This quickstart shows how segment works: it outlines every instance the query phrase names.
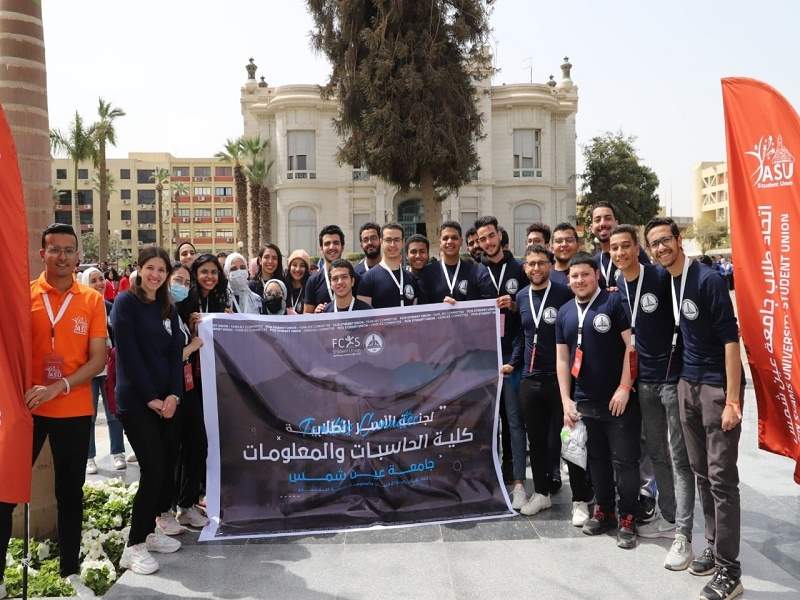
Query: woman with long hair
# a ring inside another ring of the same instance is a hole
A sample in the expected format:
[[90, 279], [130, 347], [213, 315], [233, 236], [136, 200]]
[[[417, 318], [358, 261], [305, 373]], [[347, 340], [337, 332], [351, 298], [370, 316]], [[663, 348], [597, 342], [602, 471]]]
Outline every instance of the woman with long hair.
[[283, 280], [283, 257], [280, 248], [276, 245], [272, 243], [266, 243], [261, 249], [258, 256], [258, 271], [255, 277], [250, 283], [250, 288], [262, 298], [264, 295], [266, 283], [272, 279]]
[[231, 307], [235, 313], [256, 314], [262, 313], [262, 298], [250, 289], [248, 283], [248, 279], [247, 262], [244, 256], [239, 253], [234, 252], [226, 256], [223, 268], [223, 272], [228, 279]]
[[297, 314], [302, 314], [304, 306], [304, 294], [306, 284], [310, 275], [310, 257], [306, 251], [301, 248], [292, 252], [289, 257], [287, 263], [287, 268], [284, 275], [284, 280], [287, 285], [288, 296], [287, 301], [287, 305], [293, 308]]
[[129, 538], [119, 565], [139, 574], [154, 573], [159, 567], [151, 552], [175, 553], [181, 546], [180, 542], [167, 536], [156, 524], [156, 517], [170, 507], [174, 494], [174, 476], [177, 454], [177, 435], [174, 419], [180, 403], [184, 385], [182, 363], [183, 337], [181, 333], [178, 315], [169, 293], [171, 266], [168, 254], [159, 247], [147, 247], [139, 253], [137, 273], [130, 290], [120, 295], [114, 302], [112, 321], [117, 349], [116, 364], [116, 397], [119, 418], [138, 459], [140, 470], [139, 486], [134, 500]]
[[192, 242], [186, 240], [178, 243], [174, 255], [174, 260], [179, 262], [188, 268], [191, 267], [192, 263], [196, 257], [197, 252]]
[[196, 326], [202, 313], [219, 313], [229, 311], [230, 305], [228, 287], [228, 281], [218, 260], [213, 254], [206, 253], [197, 256], [190, 266], [192, 286], [186, 299], [178, 305], [179, 312], [184, 321], [188, 323], [192, 333], [196, 335]]

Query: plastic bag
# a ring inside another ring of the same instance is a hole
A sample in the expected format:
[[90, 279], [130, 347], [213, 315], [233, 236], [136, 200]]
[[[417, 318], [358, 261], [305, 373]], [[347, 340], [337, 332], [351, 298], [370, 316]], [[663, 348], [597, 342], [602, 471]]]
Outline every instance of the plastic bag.
[[564, 427], [561, 432], [561, 436], [562, 446], [561, 455], [564, 460], [571, 462], [585, 470], [587, 465], [587, 453], [586, 446], [588, 434], [585, 424], [579, 420], [573, 428]]

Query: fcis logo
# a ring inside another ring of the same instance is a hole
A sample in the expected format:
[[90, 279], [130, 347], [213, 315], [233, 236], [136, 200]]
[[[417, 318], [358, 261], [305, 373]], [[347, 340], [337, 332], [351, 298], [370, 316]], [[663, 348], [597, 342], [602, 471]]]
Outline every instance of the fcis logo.
[[766, 137], [762, 136], [758, 143], [753, 146], [753, 150], [745, 151], [746, 155], [755, 157], [758, 162], [757, 167], [751, 175], [755, 186], [760, 189], [792, 186], [795, 171], [794, 158], [788, 149], [784, 146], [782, 136], [778, 135], [775, 141], [771, 135]]

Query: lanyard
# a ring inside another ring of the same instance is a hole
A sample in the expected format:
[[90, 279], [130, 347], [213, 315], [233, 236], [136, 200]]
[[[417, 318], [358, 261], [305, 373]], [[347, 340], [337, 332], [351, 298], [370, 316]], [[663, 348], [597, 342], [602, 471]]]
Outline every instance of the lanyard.
[[387, 266], [383, 260], [378, 264], [385, 269], [397, 286], [399, 291], [400, 297], [400, 306], [404, 308], [404, 298], [403, 294], [404, 284], [404, 276], [402, 267], [399, 269], [400, 273], [399, 281], [394, 275], [393, 271]]
[[675, 287], [673, 283], [670, 284], [674, 319], [674, 330], [672, 340], [672, 352], [676, 349], [680, 322], [680, 311], [683, 301], [684, 295], [688, 272], [692, 261], [687, 257], [684, 256], [684, 262], [680, 286], [679, 297], [676, 299]]
[[72, 292], [68, 292], [66, 297], [63, 302], [57, 315], [54, 317], [48, 294], [43, 292], [42, 296], [43, 302], [51, 324], [51, 342], [52, 350], [55, 351], [55, 326], [61, 319], [65, 313], [67, 308], [69, 305], [73, 296]]
[[499, 277], [499, 281], [494, 279], [495, 278], [489, 265], [487, 265], [487, 269], [494, 286], [496, 288], [498, 295], [500, 292], [505, 272], [507, 266], [507, 262], [503, 264]]
[[202, 299], [201, 297], [199, 309], [201, 313], [208, 313], [209, 311], [209, 297], [208, 295], [205, 299], [205, 305], [204, 307], [202, 303]]
[[534, 330], [533, 345], [536, 346], [538, 338], [538, 328], [541, 321], [541, 318], [545, 308], [545, 304], [551, 288], [551, 283], [548, 279], [548, 283], [543, 296], [541, 302], [538, 312], [534, 309], [533, 296], [533, 291], [532, 287], [529, 287], [529, 302], [534, 323]]
[[633, 306], [631, 305], [631, 301], [629, 293], [629, 289], [625, 281], [625, 294], [631, 313], [631, 346], [635, 348], [635, 325], [637, 317], [644, 275], [644, 267], [640, 262], [639, 267], [639, 273]]
[[242, 311], [234, 293], [231, 293], [230, 296], [235, 308], [236, 313], [242, 313]]
[[461, 264], [460, 258], [454, 272], [452, 282], [450, 279], [448, 273], [447, 268], [444, 262], [445, 261], [441, 261], [441, 267], [452, 298], [453, 291], [457, 281], [460, 268]]
[[327, 291], [328, 291], [329, 299], [333, 300], [334, 296], [329, 279], [329, 276], [327, 270], [327, 264], [323, 264], [322, 269], [325, 280]]
[[609, 262], [607, 268], [603, 266], [603, 261], [602, 259], [604, 252], [601, 250], [599, 260], [600, 266], [600, 270], [604, 278], [606, 283], [606, 287], [609, 287], [611, 283], [610, 281], [610, 277], [613, 266], [613, 262], [609, 253]]
[[577, 347], [582, 348], [582, 339], [583, 325], [586, 315], [586, 314], [600, 293], [600, 289], [598, 286], [585, 309], [582, 309], [576, 296], [575, 300], [578, 316], [578, 328]]
[[189, 344], [191, 340], [191, 334], [188, 328], [181, 317], [178, 318], [179, 327], [185, 338], [185, 342], [184, 346]]
[[299, 294], [295, 300], [294, 293], [294, 288], [290, 288], [289, 292], [292, 300], [292, 305], [297, 313], [302, 313], [302, 300], [304, 296], [304, 292], [305, 286], [301, 286]]
[[[353, 297], [347, 310], [347, 312], [348, 312], [352, 311], [354, 305], [355, 299], [355, 297]], [[333, 302], [334, 308], [334, 312], [339, 312], [339, 310], [335, 300], [334, 298]]]

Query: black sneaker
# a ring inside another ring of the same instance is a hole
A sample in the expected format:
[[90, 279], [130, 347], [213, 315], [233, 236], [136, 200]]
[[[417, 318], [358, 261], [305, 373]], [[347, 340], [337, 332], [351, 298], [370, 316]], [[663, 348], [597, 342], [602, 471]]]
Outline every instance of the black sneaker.
[[690, 563], [689, 572], [694, 575], [701, 576], [709, 575], [714, 572], [716, 565], [713, 550], [710, 546], [705, 549], [701, 555], [697, 557]]
[[724, 567], [719, 567], [716, 570], [712, 579], [703, 589], [699, 597], [700, 600], [728, 600], [737, 597], [743, 593], [743, 587], [739, 577], [735, 577]]
[[630, 549], [636, 547], [636, 535], [635, 518], [631, 513], [620, 517], [619, 522], [619, 526], [617, 538], [617, 547], [625, 549]]
[[562, 487], [562, 482], [561, 478], [560, 473], [556, 473], [549, 477], [549, 489], [551, 494], [558, 492]]
[[587, 535], [599, 535], [614, 529], [617, 525], [616, 515], [613, 512], [609, 513], [604, 512], [600, 507], [596, 505], [592, 517], [586, 521], [582, 529], [583, 533]]
[[636, 520], [640, 523], [647, 523], [653, 520], [657, 514], [657, 503], [655, 498], [640, 493], [638, 501], [639, 503], [639, 514]]

